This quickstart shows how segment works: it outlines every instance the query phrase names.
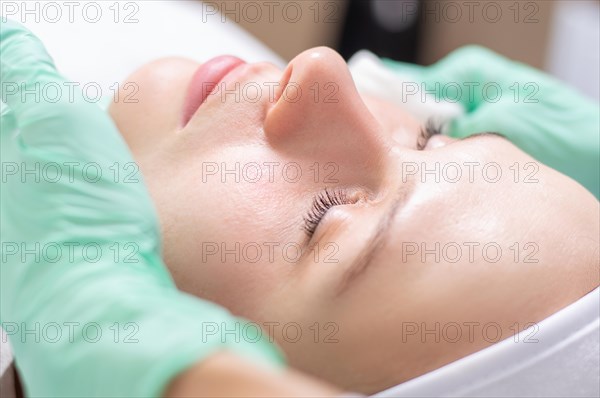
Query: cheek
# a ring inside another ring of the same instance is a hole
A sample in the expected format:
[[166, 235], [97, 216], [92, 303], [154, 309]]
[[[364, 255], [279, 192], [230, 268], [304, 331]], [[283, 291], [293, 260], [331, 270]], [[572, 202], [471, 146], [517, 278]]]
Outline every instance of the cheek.
[[271, 296], [288, 282], [294, 267], [294, 254], [283, 251], [284, 242], [291, 242], [292, 238], [280, 233], [282, 220], [289, 220], [289, 215], [264, 200], [277, 196], [273, 186], [262, 184], [225, 184], [218, 180], [207, 179], [203, 184], [201, 178], [191, 167], [184, 167], [173, 173], [178, 178], [162, 179], [162, 184], [155, 180], [153, 194], [160, 216], [163, 235], [165, 261], [180, 289], [224, 306], [236, 314], [255, 319], [258, 311], [272, 301]]
[[[266, 298], [285, 277], [286, 269], [285, 262], [282, 266], [275, 250], [265, 243], [269, 239], [259, 239], [251, 230], [240, 223], [232, 228], [228, 222], [216, 218], [206, 217], [200, 207], [191, 210], [179, 206], [162, 212], [165, 216], [163, 232], [164, 250], [164, 258], [179, 288], [184, 291], [220, 304], [237, 314], [252, 317], [256, 310], [262, 306]], [[212, 204], [210, 213], [228, 210], [219, 208], [216, 204]]]
[[143, 154], [157, 147], [166, 136], [176, 130], [180, 119], [187, 85], [190, 78], [198, 64], [188, 60], [177, 58], [168, 58], [156, 61], [146, 65], [135, 72], [125, 81], [119, 84], [119, 89], [109, 108], [109, 113], [134, 154]]

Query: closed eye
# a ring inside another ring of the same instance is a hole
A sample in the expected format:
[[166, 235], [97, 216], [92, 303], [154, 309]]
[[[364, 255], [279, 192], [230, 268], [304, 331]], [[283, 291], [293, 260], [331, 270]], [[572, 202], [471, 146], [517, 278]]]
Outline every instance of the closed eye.
[[328, 188], [318, 193], [314, 198], [311, 208], [304, 217], [304, 223], [303, 228], [310, 239], [313, 236], [319, 224], [329, 209], [335, 206], [343, 205], [353, 203], [352, 199], [348, 197], [347, 193], [342, 189], [337, 189], [333, 190]]
[[475, 133], [468, 136], [462, 138], [461, 141], [462, 141], [473, 138], [480, 137], [484, 137], [488, 136], [495, 137], [499, 137], [504, 139], [510, 141], [506, 136], [500, 133], [496, 132], [478, 132], [480, 133]]
[[421, 127], [417, 140], [416, 146], [418, 150], [423, 150], [427, 143], [430, 138], [435, 135], [441, 134], [441, 126], [436, 124], [430, 119], [426, 123], [425, 125]]

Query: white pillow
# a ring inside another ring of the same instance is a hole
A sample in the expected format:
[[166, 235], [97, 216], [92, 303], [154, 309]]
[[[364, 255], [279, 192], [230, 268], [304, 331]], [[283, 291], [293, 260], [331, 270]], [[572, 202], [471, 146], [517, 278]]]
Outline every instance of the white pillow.
[[[286, 63], [271, 50], [236, 24], [223, 18], [212, 5], [196, 1], [180, 1], [136, 1], [120, 2], [115, 8], [115, 2], [93, 1], [77, 2], [78, 6], [71, 11], [73, 23], [69, 23], [69, 8], [61, 7], [62, 16], [55, 22], [57, 13], [43, 2], [39, 5], [39, 22], [35, 22], [35, 15], [23, 13], [24, 9], [4, 13], [4, 16], [21, 23], [42, 39], [60, 71], [68, 78], [81, 83], [96, 82], [111, 95], [111, 85], [123, 81], [131, 72], [149, 61], [166, 56], [182, 56], [201, 61], [223, 54], [235, 55], [249, 62], [268, 61], [282, 67]], [[92, 23], [97, 9], [100, 13], [97, 22]], [[49, 2], [60, 5], [66, 2]], [[18, 5], [22, 2], [12, 2]], [[33, 9], [33, 3], [28, 8]]]

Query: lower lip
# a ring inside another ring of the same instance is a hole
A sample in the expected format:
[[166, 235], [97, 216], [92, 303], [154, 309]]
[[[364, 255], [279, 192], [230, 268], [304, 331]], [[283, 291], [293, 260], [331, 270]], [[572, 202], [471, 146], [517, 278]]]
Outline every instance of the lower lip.
[[230, 72], [237, 67], [245, 63], [244, 61], [234, 56], [224, 55], [212, 59], [201, 65], [192, 78], [189, 85], [183, 109], [182, 125], [185, 126], [214, 89], [215, 89], [221, 80]]

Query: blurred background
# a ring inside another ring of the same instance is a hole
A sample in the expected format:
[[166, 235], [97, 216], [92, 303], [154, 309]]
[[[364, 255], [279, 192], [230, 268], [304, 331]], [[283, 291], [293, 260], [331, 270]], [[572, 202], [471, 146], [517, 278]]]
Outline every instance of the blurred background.
[[[433, 63], [458, 47], [468, 44], [480, 44], [506, 56], [546, 71], [578, 88], [582, 92], [596, 100], [600, 100], [600, 28], [600, 0], [515, 0], [481, 1], [459, 0], [291, 0], [278, 1], [260, 0], [256, 1], [204, 1], [216, 5], [225, 17], [236, 22], [263, 42], [287, 61], [305, 49], [320, 45], [326, 45], [336, 49], [347, 59], [359, 49], [368, 49], [379, 56], [426, 65]], [[258, 7], [262, 15], [258, 18]]]

